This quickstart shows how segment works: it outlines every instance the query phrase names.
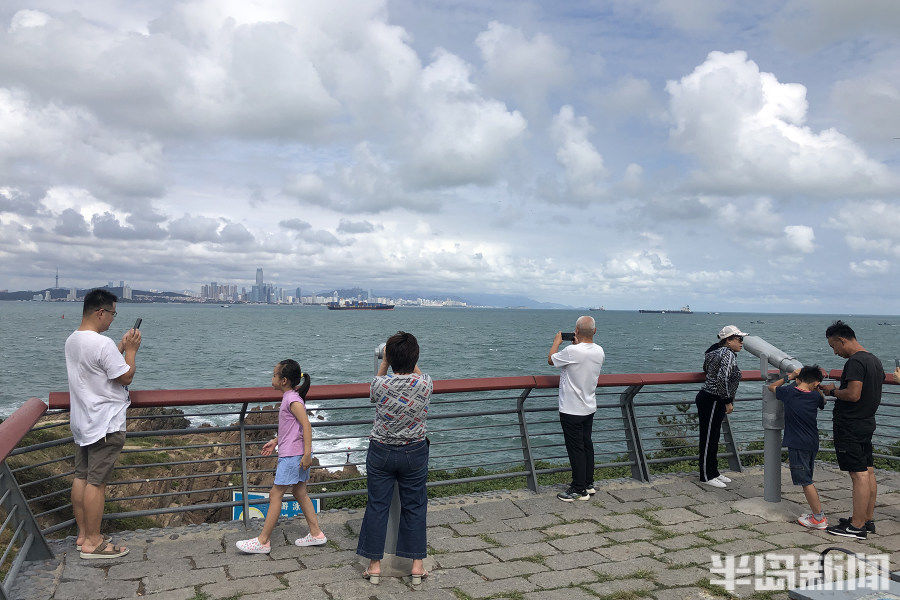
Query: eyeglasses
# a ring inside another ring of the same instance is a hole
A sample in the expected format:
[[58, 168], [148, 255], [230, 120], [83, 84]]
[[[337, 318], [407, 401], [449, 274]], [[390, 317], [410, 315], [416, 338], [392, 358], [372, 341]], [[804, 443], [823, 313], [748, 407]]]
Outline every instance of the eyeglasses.
[[111, 314], [113, 317], [114, 319], [117, 314], [117, 311], [113, 310], [105, 309], [106, 308], [101, 308], [96, 310], [99, 312], [100, 312], [104, 311]]
[[744, 339], [744, 337], [742, 336], [733, 336], [733, 339], [736, 339], [738, 342], [743, 343]]

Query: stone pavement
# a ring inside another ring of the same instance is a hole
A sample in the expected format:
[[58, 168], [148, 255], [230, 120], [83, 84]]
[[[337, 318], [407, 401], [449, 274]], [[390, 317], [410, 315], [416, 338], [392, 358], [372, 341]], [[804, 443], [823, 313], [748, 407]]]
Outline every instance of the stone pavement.
[[[734, 475], [728, 490], [712, 489], [686, 474], [658, 476], [649, 485], [625, 480], [601, 481], [591, 502], [562, 503], [554, 497], [559, 488], [544, 488], [537, 494], [522, 490], [431, 500], [427, 525], [430, 553], [436, 564], [429, 578], [414, 590], [407, 579], [385, 579], [376, 587], [361, 579], [362, 563], [354, 552], [362, 511], [334, 510], [320, 513], [320, 523], [330, 539], [326, 546], [298, 549], [291, 542], [306, 532], [303, 519], [283, 522], [275, 532], [271, 555], [238, 555], [233, 542], [254, 535], [262, 524], [255, 521], [249, 534], [236, 522], [129, 532], [115, 538], [132, 548], [128, 557], [100, 564], [79, 559], [72, 538], [53, 542], [57, 560], [28, 564], [17, 579], [11, 597], [17, 600], [106, 600], [141, 597], [150, 600], [210, 600], [227, 598], [245, 600], [334, 600], [410, 598], [448, 600], [507, 597], [528, 600], [567, 600], [644, 597], [665, 600], [729, 597], [722, 588], [710, 585], [711, 554], [758, 555], [774, 552], [796, 556], [835, 545], [861, 552], [890, 554], [892, 569], [900, 567], [900, 473], [879, 471], [878, 533], [862, 543], [806, 529], [790, 521], [803, 510], [803, 494], [791, 484], [788, 469], [782, 469], [784, 500], [778, 504], [762, 503], [762, 471], [760, 466]], [[850, 513], [849, 477], [820, 462], [815, 473], [823, 502], [832, 520]], [[750, 585], [736, 588], [735, 596], [786, 599], [787, 592], [756, 592]]]

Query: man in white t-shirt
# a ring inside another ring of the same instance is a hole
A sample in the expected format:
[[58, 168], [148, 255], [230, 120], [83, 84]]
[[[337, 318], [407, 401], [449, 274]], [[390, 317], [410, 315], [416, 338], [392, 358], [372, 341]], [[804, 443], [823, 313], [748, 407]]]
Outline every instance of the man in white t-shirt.
[[141, 342], [141, 333], [135, 329], [128, 330], [118, 345], [102, 333], [109, 329], [116, 314], [117, 296], [103, 289], [94, 289], [87, 294], [84, 301], [81, 326], [66, 339], [65, 354], [70, 396], [70, 426], [76, 446], [72, 502], [78, 533], [76, 545], [83, 559], [106, 559], [124, 556], [129, 549], [117, 546], [101, 535], [100, 529], [104, 507], [106, 484], [111, 478], [116, 461], [124, 445], [126, 424], [126, 410], [129, 404], [127, 386], [132, 382], [136, 368], [135, 357]]
[[588, 500], [595, 491], [593, 487], [594, 463], [594, 450], [591, 436], [593, 419], [596, 408], [595, 390], [605, 356], [603, 349], [592, 341], [596, 331], [595, 320], [589, 316], [581, 316], [576, 322], [573, 344], [562, 350], [558, 349], [563, 340], [561, 331], [556, 334], [548, 356], [548, 364], [561, 369], [559, 388], [559, 406], [560, 420], [572, 472], [572, 481], [567, 491], [558, 493], [557, 497], [563, 501]]

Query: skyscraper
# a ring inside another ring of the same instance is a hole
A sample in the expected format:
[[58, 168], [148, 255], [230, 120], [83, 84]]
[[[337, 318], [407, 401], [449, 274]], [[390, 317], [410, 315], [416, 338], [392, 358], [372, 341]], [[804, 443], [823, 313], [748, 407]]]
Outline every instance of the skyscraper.
[[263, 270], [260, 266], [260, 268], [257, 268], [256, 275], [256, 285], [261, 287], [263, 284], [264, 279], [263, 278]]

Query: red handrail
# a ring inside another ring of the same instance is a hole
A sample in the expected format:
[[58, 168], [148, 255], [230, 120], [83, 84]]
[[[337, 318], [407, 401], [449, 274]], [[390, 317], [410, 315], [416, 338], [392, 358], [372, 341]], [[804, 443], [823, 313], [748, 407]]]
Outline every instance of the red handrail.
[[38, 398], [30, 398], [8, 418], [0, 424], [0, 462], [4, 461], [9, 454], [44, 414], [48, 409], [47, 405]]
[[[279, 402], [282, 394], [273, 388], [225, 388], [221, 389], [154, 390], [132, 390], [130, 394], [132, 407], [160, 407], [233, 404], [248, 402]], [[559, 376], [543, 376], [528, 376], [434, 380], [434, 394], [490, 391], [558, 388]], [[606, 374], [598, 376], [598, 387], [619, 387], [635, 385], [648, 385], [702, 383], [705, 377], [702, 372], [680, 373]], [[349, 384], [315, 385], [309, 390], [306, 399], [313, 401], [333, 399], [364, 398], [369, 397], [369, 383], [364, 383]], [[51, 392], [49, 396], [50, 408], [69, 409], [69, 392]], [[743, 371], [743, 381], [761, 381], [760, 371]]]

